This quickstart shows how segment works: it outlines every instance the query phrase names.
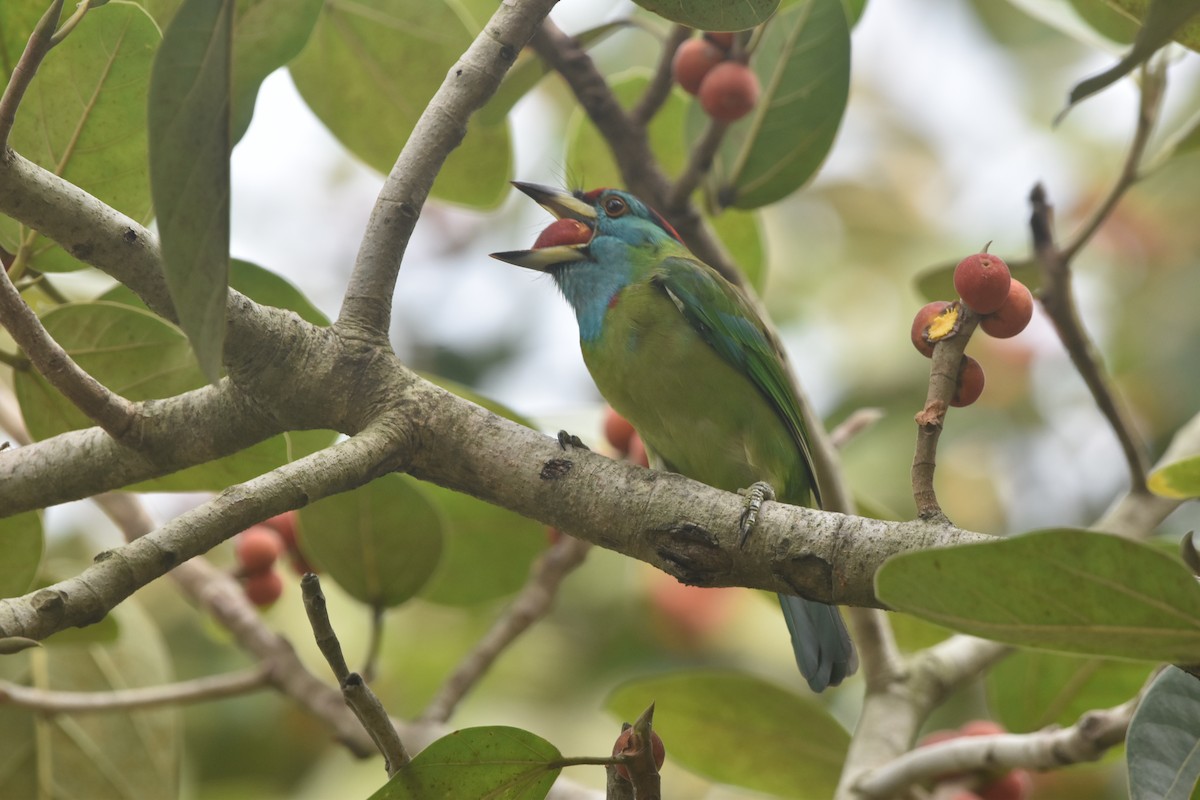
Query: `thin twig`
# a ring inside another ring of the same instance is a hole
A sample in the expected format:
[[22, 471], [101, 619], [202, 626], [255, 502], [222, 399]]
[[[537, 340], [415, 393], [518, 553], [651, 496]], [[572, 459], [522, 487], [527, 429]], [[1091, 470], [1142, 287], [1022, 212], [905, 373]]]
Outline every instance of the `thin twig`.
[[1141, 695], [1111, 709], [1086, 712], [1074, 726], [1063, 729], [1051, 728], [1028, 734], [1005, 734], [959, 738], [909, 751], [887, 764], [863, 776], [856, 787], [864, 798], [892, 798], [908, 787], [943, 774], [966, 770], [1003, 770], [1019, 768], [1052, 769], [1071, 764], [1097, 760], [1106, 752], [1124, 741], [1130, 721]]
[[914, 500], [919, 518], [935, 520], [944, 518], [934, 487], [937, 445], [949, 404], [955, 393], [957, 381], [966, 346], [979, 321], [979, 317], [963, 304], [959, 304], [959, 319], [955, 333], [937, 342], [933, 354], [926, 400], [923, 409], [914, 417], [919, 428], [911, 473]]
[[0, 98], [0, 152], [8, 147], [8, 139], [15, 122], [17, 110], [44, 57], [53, 46], [53, 35], [61, 14], [64, 0], [54, 0], [36, 25], [23, 52], [18, 60], [8, 84]]
[[269, 671], [264, 665], [232, 673], [204, 677], [161, 686], [94, 692], [79, 692], [46, 690], [0, 681], [0, 704], [49, 713], [76, 713], [143, 709], [167, 705], [171, 706], [210, 701], [244, 694], [264, 688], [268, 685]]
[[692, 194], [711, 169], [717, 152], [731, 123], [710, 119], [703, 135], [692, 147], [687, 164], [683, 172], [672, 186], [668, 195], [666, 205], [667, 210], [674, 209], [686, 206]]
[[1129, 469], [1131, 485], [1135, 491], [1145, 491], [1149, 461], [1143, 444], [1139, 441], [1131, 416], [1110, 381], [1098, 351], [1083, 325], [1074, 296], [1069, 265], [1055, 244], [1053, 230], [1053, 209], [1048, 200], [1044, 187], [1039, 182], [1029, 195], [1032, 211], [1030, 223], [1035, 251], [1045, 278], [1039, 297], [1075, 367], [1090, 391], [1099, 409], [1108, 422], [1117, 438]]
[[691, 28], [681, 25], [674, 25], [664, 42], [659, 61], [652, 79], [637, 104], [631, 111], [629, 116], [632, 123], [641, 126], [647, 125], [667, 100], [674, 85], [673, 64], [674, 57], [679, 46], [690, 38], [693, 32]]
[[446, 681], [420, 717], [424, 721], [446, 722], [450, 717], [459, 703], [487, 672], [499, 656], [521, 635], [550, 611], [562, 580], [582, 563], [592, 545], [565, 534], [536, 562], [526, 583], [518, 595]]
[[829, 437], [834, 447], [840, 449], [845, 447], [851, 440], [879, 422], [886, 415], [882, 409], [874, 407], [858, 408], [848, 416], [830, 432]]
[[330, 619], [318, 576], [309, 572], [302, 578], [301, 583], [305, 609], [318, 646], [341, 686], [346, 703], [358, 718], [384, 757], [387, 772], [390, 777], [411, 760], [394, 725], [378, 698], [366, 684], [358, 673], [349, 672], [343, 653]]
[[362, 668], [360, 672], [364, 680], [369, 682], [374, 680], [375, 673], [382, 646], [384, 629], [383, 622], [385, 609], [381, 606], [376, 606], [371, 609], [370, 631], [368, 645]]

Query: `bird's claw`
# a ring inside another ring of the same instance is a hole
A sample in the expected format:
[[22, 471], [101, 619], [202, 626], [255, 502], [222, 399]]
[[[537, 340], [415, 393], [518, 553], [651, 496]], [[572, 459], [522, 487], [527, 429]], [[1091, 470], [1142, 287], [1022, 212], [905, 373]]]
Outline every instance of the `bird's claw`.
[[564, 430], [560, 430], [557, 435], [557, 440], [559, 445], [562, 450], [575, 449], [590, 450], [579, 437]]
[[746, 489], [739, 490], [739, 494], [743, 495], [746, 499], [746, 504], [739, 524], [740, 534], [739, 547], [743, 546], [756, 525], [762, 504], [766, 501], [775, 501], [776, 495], [772, 485], [759, 480]]

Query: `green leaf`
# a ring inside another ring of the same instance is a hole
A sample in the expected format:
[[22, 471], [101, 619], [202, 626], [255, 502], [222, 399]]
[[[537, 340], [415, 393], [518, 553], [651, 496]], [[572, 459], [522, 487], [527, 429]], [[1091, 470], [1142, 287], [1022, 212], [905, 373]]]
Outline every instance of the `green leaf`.
[[33, 583], [42, 559], [44, 548], [44, 537], [41, 519], [38, 512], [32, 511], [0, 519], [0, 597], [14, 597], [25, 593]]
[[767, 277], [765, 244], [758, 215], [752, 212], [743, 212], [727, 209], [708, 220], [747, 280], [759, 293], [763, 290]]
[[763, 23], [774, 14], [779, 4], [779, 0], [689, 0], [685, 3], [678, 0], [634, 0], [638, 5], [669, 20], [707, 31], [732, 31], [743, 30]]
[[[39, 714], [6, 706], [0, 709], [0, 778], [0, 796], [7, 798], [86, 798], [90, 800], [173, 800], [179, 796], [181, 759], [180, 714], [177, 708], [82, 714]], [[95, 692], [163, 685], [172, 680], [168, 652], [159, 631], [134, 600], [127, 600], [111, 613], [120, 619], [121, 634], [113, 643], [38, 648], [0, 659], [0, 677], [42, 689]]]
[[540, 800], [546, 796], [561, 770], [555, 763], [562, 758], [560, 752], [549, 742], [529, 732], [514, 727], [492, 726], [464, 729], [442, 737], [420, 753], [407, 765], [401, 768], [370, 800], [431, 800], [435, 798], [453, 798], [457, 800]]
[[1149, 669], [1145, 663], [1067, 656], [1040, 651], [1022, 650], [1003, 660], [989, 672], [986, 679], [990, 707], [1007, 730], [1015, 732], [1031, 732], [1051, 725], [1070, 726], [1089, 710], [1116, 706], [1137, 693], [1146, 681]]
[[[146, 146], [147, 93], [153, 56], [161, 37], [153, 21], [135, 5], [111, 4], [90, 12], [82, 23], [54, 49], [41, 65], [19, 109], [9, 144], [17, 152], [87, 191], [94, 196], [140, 222], [149, 219], [151, 200], [147, 181]], [[0, 2], [0, 69], [5, 76], [10, 75], [35, 25], [49, 3], [7, 0]], [[40, 235], [33, 240], [30, 267], [43, 271], [78, 270], [83, 264]], [[29, 230], [7, 217], [0, 216], [0, 247], [14, 253]]]
[[663, 739], [669, 757], [689, 769], [712, 780], [802, 800], [826, 800], [834, 795], [849, 743], [849, 735], [821, 705], [752, 676], [730, 672], [698, 671], [677, 673], [632, 681], [614, 690], [605, 706], [623, 720], [632, 720], [653, 702], [655, 706], [654, 728]]
[[259, 87], [268, 74], [285, 65], [300, 53], [316, 23], [323, 0], [237, 0], [233, 29], [232, 86], [232, 142], [240, 141], [251, 119]]
[[156, 211], [165, 277], [181, 329], [187, 334], [202, 372], [212, 384], [220, 378], [224, 337], [229, 265], [229, 186], [231, 59], [233, 0], [185, 0], [167, 29], [154, 64], [149, 95], [149, 154], [151, 185]]
[[427, 583], [442, 554], [444, 522], [438, 509], [414, 479], [398, 474], [387, 474], [358, 489], [323, 499], [299, 511], [299, 533], [303, 552], [321, 566], [353, 597], [374, 608], [392, 607], [407, 601]]
[[[957, 299], [958, 295], [953, 282], [953, 274], [959, 260], [931, 267], [918, 274], [915, 280], [917, 290], [921, 296], [930, 301], [944, 300], [948, 301]], [[1041, 288], [1042, 276], [1041, 269], [1036, 261], [1031, 259], [1023, 259], [1014, 261], [1006, 261], [1013, 277], [1020, 281], [1033, 293]]]
[[1200, 0], [1149, 0], [1144, 9], [1141, 28], [1129, 53], [1110, 69], [1079, 83], [1071, 90], [1066, 111], [1084, 99], [1106, 88], [1144, 63], [1158, 50], [1179, 34], [1187, 22], [1200, 11]]
[[[467, 25], [457, 12], [445, 2], [414, 3], [409, 0], [327, 0], [304, 52], [288, 66], [296, 85], [305, 102], [348, 150], [381, 173], [389, 173], [403, 144], [453, 64], [473, 40]], [[438, 198], [479, 207], [492, 207], [504, 199], [511, 170], [511, 145], [506, 124], [487, 125], [473, 118], [464, 143], [450, 156], [432, 189]]]
[[[1195, 51], [1200, 51], [1200, 20], [1194, 17], [1176, 29], [1172, 38], [1179, 43]], [[1162, 0], [1110, 0], [1111, 4], [1122, 11], [1145, 24], [1151, 6], [1157, 2], [1162, 4]], [[1164, 9], [1157, 9], [1155, 13], [1161, 13]], [[1169, 0], [1169, 2], [1176, 2], [1176, 0]], [[1171, 9], [1172, 12], [1180, 9]]]
[[[586, 188], [624, 185], [620, 171], [613, 159], [608, 145], [582, 109], [575, 109], [568, 124], [567, 140], [566, 173], [581, 181]], [[680, 93], [673, 92], [649, 124], [647, 134], [652, 151], [656, 154], [664, 171], [670, 174], [679, 173], [687, 163], [687, 153], [680, 146], [679, 135], [687, 105]], [[618, 102], [626, 109], [632, 108], [641, 97], [650, 81], [646, 69], [636, 68], [610, 78], [610, 88]]]
[[1200, 586], [1182, 564], [1149, 546], [1117, 536], [1060, 528], [985, 543], [903, 554], [889, 559], [876, 575], [876, 595], [888, 605], [963, 632], [1008, 643], [1053, 650], [1139, 660], [1200, 663]]
[[1194, 456], [1173, 463], [1152, 472], [1148, 478], [1148, 487], [1155, 493], [1168, 498], [1183, 499], [1200, 497], [1200, 456]]
[[[198, 387], [204, 382], [191, 356], [187, 341], [178, 329], [149, 312], [121, 304], [96, 302], [66, 304], [53, 309], [41, 317], [47, 330], [81, 368], [112, 390], [132, 401], [170, 397]], [[33, 370], [15, 372], [15, 389], [30, 435], [39, 440], [70, 430], [91, 427], [93, 423]]]
[[[717, 205], [751, 209], [772, 203], [801, 188], [814, 174], [829, 153], [847, 103], [850, 69], [850, 37], [846, 14], [839, 0], [810, 0], [782, 11], [767, 26], [750, 63], [762, 86], [762, 95], [752, 114], [730, 126], [713, 164], [710, 183]], [[697, 103], [693, 103], [688, 122], [689, 141], [696, 141], [709, 122]]]
[[1173, 666], [1164, 670], [1155, 680], [1139, 704], [1131, 722], [1126, 743], [1130, 800], [1189, 800], [1200, 776], [1200, 680]]

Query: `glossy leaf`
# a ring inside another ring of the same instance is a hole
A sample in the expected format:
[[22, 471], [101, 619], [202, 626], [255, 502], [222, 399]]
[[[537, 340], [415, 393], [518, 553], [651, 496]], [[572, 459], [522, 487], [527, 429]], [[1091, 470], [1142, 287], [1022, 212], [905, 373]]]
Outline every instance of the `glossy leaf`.
[[685, 3], [678, 0], [634, 0], [638, 5], [669, 20], [707, 31], [732, 31], [743, 30], [763, 23], [773, 14], [779, 5], [779, 0], [689, 0]]
[[259, 87], [268, 74], [285, 65], [300, 53], [316, 23], [324, 0], [238, 0], [233, 25], [232, 88], [232, 142], [240, 140], [251, 120]]
[[[748, 116], [730, 127], [713, 163], [711, 186], [718, 205], [752, 209], [777, 201], [803, 186], [814, 174], [829, 153], [846, 106], [850, 71], [850, 40], [847, 16], [839, 0], [809, 0], [782, 11], [767, 26], [750, 64], [759, 78], [763, 92], [755, 109]], [[696, 102], [689, 115], [689, 140], [695, 141], [709, 121]]]
[[1168, 667], [1155, 680], [1137, 708], [1129, 728], [1126, 744], [1130, 800], [1189, 800], [1200, 776], [1200, 681], [1176, 667]]
[[14, 597], [25, 593], [33, 583], [42, 559], [44, 544], [43, 528], [39, 513], [32, 511], [0, 519], [0, 597]]
[[1088, 97], [1106, 88], [1144, 63], [1158, 50], [1179, 35], [1185, 24], [1200, 12], [1200, 0], [1150, 0], [1136, 4], [1143, 7], [1142, 26], [1129, 53], [1110, 69], [1077, 84], [1069, 94], [1068, 109]]
[[1195, 456], [1172, 463], [1152, 472], [1148, 478], [1148, 486], [1154, 493], [1166, 497], [1181, 499], [1200, 497], [1200, 456]]
[[1021, 650], [1001, 661], [988, 674], [986, 680], [990, 707], [1007, 730], [1014, 732], [1031, 732], [1055, 724], [1065, 727], [1076, 723], [1083, 714], [1091, 710], [1116, 706], [1136, 694], [1146, 681], [1151, 667], [1144, 663], [1060, 655], [1043, 651]]
[[410, 599], [427, 583], [438, 563], [443, 549], [443, 517], [414, 478], [397, 474], [388, 474], [352, 491], [325, 498], [299, 511], [299, 531], [303, 552], [325, 570], [353, 597], [374, 608], [394, 607]]
[[[68, 180], [138, 221], [149, 219], [151, 201], [147, 179], [146, 148], [147, 93], [153, 56], [161, 37], [152, 20], [137, 6], [114, 3], [89, 12], [84, 22], [62, 41], [39, 67], [18, 112], [10, 143], [14, 151]], [[10, 75], [36, 23], [49, 3], [7, 0], [0, 2], [0, 72]], [[30, 266], [44, 272], [79, 269], [83, 264], [40, 235], [33, 240]], [[30, 232], [8, 217], [0, 216], [0, 247], [15, 253], [20, 240]], [[65, 17], [74, 5], [67, 3]]]
[[370, 800], [430, 800], [434, 798], [454, 798], [458, 800], [540, 800], [547, 795], [562, 768], [554, 765], [562, 756], [552, 744], [533, 734], [517, 728], [501, 726], [462, 729], [443, 737], [418, 754], [409, 764], [401, 768]]
[[[179, 796], [181, 753], [179, 709], [169, 707], [153, 710], [80, 714], [38, 714], [6, 706], [0, 709], [0, 772], [0, 796], [7, 798], [86, 798], [90, 800], [171, 800]], [[168, 652], [159, 631], [134, 600], [128, 600], [112, 612], [120, 619], [121, 635], [112, 643], [37, 648], [0, 659], [0, 677], [43, 689], [94, 692], [162, 685], [172, 681]]]
[[1183, 564], [1147, 545], [1116, 536], [1062, 528], [979, 544], [903, 554], [888, 560], [876, 575], [876, 593], [885, 604], [962, 632], [1010, 643], [1052, 650], [1139, 660], [1200, 663], [1200, 586]]
[[849, 743], [849, 735], [825, 709], [813, 701], [746, 674], [712, 671], [675, 673], [626, 683], [611, 694], [605, 706], [624, 721], [631, 721], [653, 702], [655, 706], [654, 728], [662, 738], [670, 759], [712, 780], [797, 799], [826, 800], [834, 795]]
[[[367, 0], [352, 3], [345, 0], [327, 1], [304, 51], [288, 66], [297, 87], [307, 104], [346, 148], [384, 175], [390, 171], [401, 148], [431, 98], [472, 38], [465, 22], [447, 2], [413, 3], [406, 0]], [[506, 124], [486, 125], [473, 118], [465, 142], [449, 157], [432, 189], [436, 197], [477, 207], [493, 207], [504, 197], [511, 170], [511, 146]]]
[[[959, 298], [953, 282], [953, 273], [960, 259], [952, 262], [943, 263], [925, 270], [916, 276], [916, 287], [921, 296], [930, 301], [943, 300], [950, 301]], [[1039, 291], [1042, 281], [1042, 272], [1037, 262], [1031, 259], [1006, 261], [1013, 277], [1022, 282], [1032, 292]]]
[[151, 185], [156, 211], [164, 274], [180, 327], [187, 334], [202, 372], [212, 384], [220, 378], [224, 337], [229, 265], [230, 209], [229, 164], [233, 0], [185, 0], [166, 31], [154, 64], [149, 97], [149, 153]]

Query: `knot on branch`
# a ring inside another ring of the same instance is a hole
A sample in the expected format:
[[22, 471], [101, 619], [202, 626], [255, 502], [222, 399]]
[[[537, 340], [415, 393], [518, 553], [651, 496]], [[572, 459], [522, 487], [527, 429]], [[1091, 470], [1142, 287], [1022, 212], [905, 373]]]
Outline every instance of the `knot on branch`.
[[[810, 553], [774, 560], [773, 575], [791, 588], [791, 594], [812, 599], [825, 600], [838, 594], [834, 590], [834, 572], [832, 564], [825, 559]], [[814, 598], [811, 589], [804, 588], [814, 586], [829, 587], [825, 597]]]
[[680, 522], [667, 527], [654, 530], [655, 552], [661, 562], [660, 566], [683, 583], [698, 586], [708, 586], [725, 585], [719, 581], [730, 571], [731, 555], [721, 547], [718, 538], [705, 528], [694, 523]]
[[545, 462], [538, 476], [543, 480], [550, 481], [559, 479], [565, 476], [573, 469], [574, 463], [570, 459], [554, 458]]

